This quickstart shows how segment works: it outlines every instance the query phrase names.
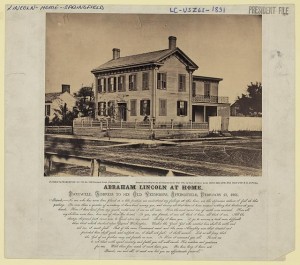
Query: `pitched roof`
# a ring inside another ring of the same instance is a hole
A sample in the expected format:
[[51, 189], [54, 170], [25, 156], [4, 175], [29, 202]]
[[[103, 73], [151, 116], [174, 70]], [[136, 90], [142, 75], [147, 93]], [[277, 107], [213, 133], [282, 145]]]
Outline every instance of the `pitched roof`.
[[49, 103], [58, 98], [62, 93], [60, 92], [56, 93], [45, 93], [45, 102], [49, 102]]
[[92, 72], [115, 69], [115, 68], [119, 68], [138, 65], [150, 64], [155, 63], [159, 64], [162, 60], [171, 55], [175, 53], [179, 53], [191, 67], [198, 69], [198, 66], [182, 51], [178, 48], [174, 49], [167, 49], [161, 50], [145, 53], [127, 56], [118, 58], [119, 59], [113, 59], [99, 66], [92, 70]]

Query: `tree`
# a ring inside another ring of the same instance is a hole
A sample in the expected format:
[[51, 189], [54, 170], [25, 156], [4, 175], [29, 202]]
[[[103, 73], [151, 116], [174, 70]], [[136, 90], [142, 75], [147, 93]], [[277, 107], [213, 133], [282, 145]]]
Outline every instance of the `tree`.
[[93, 87], [84, 86], [76, 93], [74, 93], [74, 96], [78, 98], [77, 105], [78, 110], [81, 114], [81, 115], [85, 117], [90, 116], [94, 116], [95, 109], [94, 94]]
[[59, 108], [60, 109], [55, 109], [55, 110], [54, 116], [51, 122], [51, 125], [58, 126], [70, 126], [73, 124], [73, 120], [78, 117], [78, 111], [76, 108], [72, 110], [72, 111], [67, 108], [67, 104], [65, 103], [64, 105], [60, 105]]
[[239, 106], [239, 110], [238, 111], [239, 113], [244, 115], [245, 116], [261, 116], [262, 114], [262, 87], [261, 83], [257, 82], [255, 84], [251, 82], [251, 83], [247, 88], [247, 92], [246, 94], [242, 94], [240, 98], [239, 96], [235, 103]]

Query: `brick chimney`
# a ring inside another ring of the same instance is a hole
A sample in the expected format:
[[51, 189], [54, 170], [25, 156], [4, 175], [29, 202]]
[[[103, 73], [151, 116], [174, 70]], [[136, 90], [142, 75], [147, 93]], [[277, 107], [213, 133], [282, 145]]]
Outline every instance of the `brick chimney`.
[[120, 49], [116, 48], [113, 48], [112, 52], [113, 50], [113, 58], [114, 60], [120, 58]]
[[169, 49], [175, 49], [176, 47], [176, 42], [177, 38], [174, 36], [169, 36], [168, 40], [169, 38]]
[[70, 85], [66, 84], [62, 84], [62, 93], [66, 92], [70, 93]]

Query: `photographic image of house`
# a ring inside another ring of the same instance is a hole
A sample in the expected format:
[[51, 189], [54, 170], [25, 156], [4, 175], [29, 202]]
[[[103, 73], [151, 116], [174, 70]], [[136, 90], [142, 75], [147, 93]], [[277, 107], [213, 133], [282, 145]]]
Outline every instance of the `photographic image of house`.
[[[46, 76], [45, 89], [46, 93], [56, 93], [55, 89], [65, 82], [76, 88], [73, 94], [82, 103], [80, 115], [66, 128], [45, 128], [45, 176], [202, 176], [262, 176], [262, 116], [231, 116], [231, 104], [242, 95], [253, 99], [247, 91], [252, 82], [261, 84], [262, 74], [262, 25], [261, 16], [245, 15], [182, 15], [156, 14], [109, 14], [49, 13], [46, 17]], [[88, 93], [87, 102], [80, 97], [84, 85]]]
[[112, 59], [109, 61], [92, 70], [95, 77], [95, 83], [96, 91], [95, 95], [96, 111], [96, 118], [99, 116], [114, 116], [115, 120], [120, 120], [132, 122], [136, 120], [142, 120], [146, 116], [152, 119], [156, 122], [168, 122], [171, 120], [176, 123], [193, 122], [208, 122], [208, 116], [216, 116], [229, 117], [229, 106], [228, 97], [219, 97], [219, 82], [223, 80], [221, 78], [193, 75], [194, 71], [199, 68], [197, 64], [177, 46], [177, 38], [174, 36], [169, 36], [166, 49], [139, 54], [121, 57], [119, 48], [112, 48]]

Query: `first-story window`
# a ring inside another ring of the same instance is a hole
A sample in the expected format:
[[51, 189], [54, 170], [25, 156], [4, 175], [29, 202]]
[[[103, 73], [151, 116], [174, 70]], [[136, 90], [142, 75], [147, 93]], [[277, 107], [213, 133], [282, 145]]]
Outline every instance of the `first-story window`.
[[187, 101], [177, 101], [177, 115], [180, 116], [187, 116]]
[[167, 74], [165, 73], [158, 73], [157, 76], [157, 89], [159, 89], [166, 90], [167, 88]]
[[45, 116], [50, 116], [51, 112], [51, 110], [50, 112], [51, 106], [49, 105], [45, 105]]
[[108, 103], [107, 110], [108, 116], [113, 117], [115, 113], [115, 106], [114, 101], [109, 101]]
[[98, 102], [98, 115], [103, 116], [107, 115], [106, 114], [106, 102]]
[[98, 85], [97, 83], [98, 88], [98, 92], [101, 93], [106, 92], [106, 80], [105, 78], [102, 78], [98, 79]]
[[167, 114], [167, 100], [165, 99], [159, 99], [159, 116], [166, 116]]
[[140, 115], [145, 116], [145, 115], [149, 116], [150, 114], [150, 100], [141, 100], [140, 103]]
[[132, 116], [136, 116], [137, 115], [136, 111], [137, 103], [136, 105], [137, 101], [138, 100], [132, 99], [134, 100], [130, 100], [130, 115]]

